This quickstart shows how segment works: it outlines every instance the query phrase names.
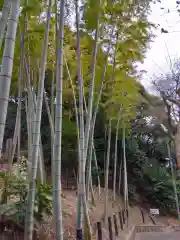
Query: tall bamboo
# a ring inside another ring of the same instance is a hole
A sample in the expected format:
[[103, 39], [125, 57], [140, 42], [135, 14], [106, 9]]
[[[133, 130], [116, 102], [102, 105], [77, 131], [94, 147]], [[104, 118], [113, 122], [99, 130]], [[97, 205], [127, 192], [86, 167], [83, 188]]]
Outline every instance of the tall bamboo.
[[[53, 183], [53, 201], [55, 229], [56, 240], [62, 240], [63, 238], [63, 226], [62, 215], [61, 192], [61, 163], [62, 141], [62, 106], [63, 84], [63, 54], [64, 32], [64, 14], [65, 0], [61, 0], [60, 4], [59, 25], [59, 26], [57, 30], [57, 37], [56, 44], [57, 42], [56, 51], [56, 55], [57, 59], [56, 60], [56, 99], [55, 122], [55, 136], [54, 141], [53, 164], [53, 171], [54, 176]], [[56, 20], [58, 20], [58, 17], [56, 17]], [[57, 0], [56, 5], [58, 2]]]
[[4, 36], [7, 23], [10, 9], [10, 0], [4, 0], [4, 2], [2, 10], [2, 15], [0, 19], [0, 50], [2, 46], [2, 43]]
[[7, 111], [9, 96], [11, 81], [12, 72], [13, 66], [14, 52], [16, 36], [17, 27], [19, 15], [20, 7], [20, 0], [13, 0], [12, 3], [10, 11], [10, 16], [8, 20], [8, 25], [5, 39], [5, 43], [3, 55], [2, 60], [2, 65], [0, 75], [0, 107], [1, 111], [0, 116], [0, 157], [1, 159], [3, 141], [4, 135], [5, 124], [7, 113]]
[[84, 225], [84, 229], [88, 232], [84, 232], [87, 233], [86, 238], [90, 238], [91, 236], [91, 229], [89, 217], [87, 207], [86, 195], [85, 186], [85, 152], [84, 125], [84, 112], [83, 101], [84, 103], [83, 94], [83, 81], [81, 71], [81, 63], [80, 59], [81, 55], [80, 50], [80, 32], [79, 25], [80, 21], [79, 12], [78, 0], [75, 0], [76, 21], [76, 47], [78, 67], [78, 78], [79, 98], [79, 116], [80, 122], [79, 120], [80, 136], [79, 140], [80, 148], [80, 152], [79, 157], [80, 155], [79, 164], [80, 167], [79, 172], [79, 181], [78, 198], [81, 203], [83, 207], [83, 216], [79, 216], [80, 219], [83, 220], [84, 217], [84, 224], [82, 222], [82, 226]]
[[116, 177], [117, 173], [116, 175], [117, 171], [117, 150], [118, 142], [119, 130], [119, 126], [121, 114], [121, 108], [119, 111], [117, 123], [116, 128], [116, 132], [115, 143], [115, 147], [114, 162], [114, 169], [113, 184], [113, 200], [115, 203], [116, 199]]
[[126, 152], [126, 131], [125, 126], [123, 126], [122, 135], [123, 139], [122, 140], [123, 153], [123, 157], [124, 173], [124, 205], [126, 210], [128, 210], [128, 191], [127, 176], [127, 167]]
[[25, 239], [28, 240], [32, 240], [33, 234], [34, 223], [33, 219], [34, 205], [36, 189], [36, 180], [38, 161], [38, 156], [40, 144], [39, 145], [40, 139], [40, 133], [41, 119], [42, 109], [43, 95], [44, 85], [45, 71], [47, 58], [48, 40], [50, 24], [51, 10], [52, 1], [50, 0], [49, 0], [47, 12], [46, 29], [45, 31], [44, 40], [42, 52], [40, 70], [38, 88], [37, 100], [36, 109], [36, 115], [34, 119], [33, 135], [32, 148], [32, 169], [31, 178], [29, 186], [28, 199], [28, 204], [26, 212], [26, 220]]
[[83, 83], [81, 71], [80, 52], [80, 45], [79, 26], [79, 17], [78, 0], [75, 0], [76, 18], [76, 35], [77, 35], [76, 39], [77, 39], [76, 43], [78, 67], [78, 78], [79, 98], [79, 151], [80, 149], [79, 158], [79, 165], [78, 194], [78, 203], [77, 222], [77, 228], [81, 229], [83, 225], [84, 215], [84, 210], [82, 213], [81, 208], [81, 207], [83, 203], [83, 198], [85, 194], [84, 189], [85, 180], [84, 164], [84, 116], [83, 97]]
[[[31, 166], [32, 164], [32, 135], [34, 131], [34, 128], [33, 121], [35, 121], [36, 113], [36, 108], [37, 104], [36, 97], [35, 93], [32, 90], [30, 78], [30, 74], [29, 72], [30, 68], [28, 67], [26, 59], [25, 60], [25, 66], [26, 74], [27, 78], [25, 78], [25, 82], [28, 94], [28, 111], [29, 121], [29, 126], [28, 131], [29, 129], [28, 138], [28, 161]], [[40, 136], [40, 145], [38, 153], [38, 159], [39, 157], [38, 166], [38, 176], [41, 183], [43, 183], [44, 175], [44, 167], [42, 146], [41, 135]]]
[[[17, 137], [15, 134], [13, 140], [15, 141], [13, 147], [12, 159], [13, 161], [16, 145], [17, 142], [17, 160], [19, 163], [20, 159], [20, 152], [21, 134], [21, 114], [22, 90], [22, 86], [24, 70], [24, 47], [25, 29], [25, 21], [24, 22], [22, 34], [22, 36], [20, 36], [20, 43], [21, 48], [20, 57], [20, 65], [18, 83], [18, 103], [17, 114], [16, 118], [18, 127], [17, 128]], [[23, 19], [25, 20], [25, 18]]]
[[[77, 128], [77, 137], [78, 153], [78, 158], [79, 160], [81, 155], [80, 142], [79, 121], [78, 110], [76, 96], [75, 91], [75, 87], [74, 87], [70, 72], [68, 66], [65, 56], [64, 58], [66, 67], [72, 90], [73, 97], [74, 103], [75, 113]], [[80, 190], [78, 187], [78, 193], [77, 204], [77, 208], [76, 225], [77, 229], [82, 229], [82, 213], [81, 215], [82, 209], [81, 205], [82, 206], [81, 202], [82, 202], [79, 196], [79, 190]], [[78, 172], [80, 173], [81, 170], [80, 165], [78, 162]], [[77, 180], [77, 184], [78, 186], [78, 181], [80, 180]]]
[[121, 180], [122, 172], [122, 165], [123, 161], [121, 159], [121, 161], [119, 169], [119, 174], [118, 187], [118, 192], [119, 196], [121, 192], [121, 182], [122, 178]]
[[87, 155], [89, 139], [90, 128], [91, 124], [93, 107], [94, 93], [95, 76], [96, 64], [96, 59], [98, 48], [98, 43], [100, 27], [100, 16], [101, 0], [98, 0], [98, 10], [96, 23], [96, 27], [94, 43], [93, 49], [91, 70], [91, 74], [90, 85], [88, 101], [86, 118], [85, 131], [85, 156], [84, 156], [86, 160]]
[[[89, 142], [88, 150], [89, 152], [87, 157], [86, 166], [87, 171], [86, 178], [86, 196], [88, 201], [89, 197], [89, 187], [91, 187], [92, 179], [91, 164], [92, 166], [92, 155], [94, 158], [95, 166], [97, 171], [98, 187], [99, 197], [100, 195], [100, 180], [98, 172], [98, 168], [96, 154], [94, 145], [94, 141], [93, 136], [92, 137], [90, 132], [90, 139], [92, 139], [93, 140]], [[87, 118], [88, 113], [87, 108], [85, 96], [83, 94], [84, 104], [86, 116]]]
[[109, 193], [108, 195], [109, 189], [108, 190], [109, 174], [109, 168], [110, 158], [110, 154], [111, 138], [111, 119], [109, 119], [108, 122], [108, 144], [107, 148], [106, 161], [105, 176], [105, 190], [104, 194], [105, 198], [104, 209], [104, 220], [106, 225], [107, 223], [107, 212], [108, 208], [107, 210], [108, 204], [108, 197]]

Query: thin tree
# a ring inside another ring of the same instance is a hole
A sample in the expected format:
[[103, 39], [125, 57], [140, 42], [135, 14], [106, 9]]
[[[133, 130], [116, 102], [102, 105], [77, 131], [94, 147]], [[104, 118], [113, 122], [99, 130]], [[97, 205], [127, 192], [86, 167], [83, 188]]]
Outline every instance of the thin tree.
[[92, 58], [91, 72], [90, 87], [89, 91], [88, 104], [86, 117], [85, 134], [85, 160], [86, 158], [88, 149], [89, 137], [91, 123], [92, 117], [93, 104], [94, 94], [95, 75], [96, 65], [96, 59], [98, 48], [98, 44], [100, 25], [100, 16], [101, 0], [98, 0], [98, 10], [96, 24], [95, 36], [94, 43]]
[[[56, 51], [57, 51], [56, 56], [57, 57], [56, 62], [56, 98], [55, 121], [55, 136], [54, 140], [53, 165], [53, 172], [54, 176], [53, 181], [53, 204], [54, 214], [55, 232], [56, 240], [62, 240], [63, 238], [63, 222], [62, 215], [61, 192], [61, 165], [62, 143], [62, 106], [63, 84], [63, 53], [64, 31], [64, 16], [65, 0], [61, 0], [60, 5], [60, 13], [58, 17], [56, 17], [57, 21], [59, 16], [59, 22], [57, 32], [57, 37], [56, 44], [57, 42]], [[56, 1], [56, 4], [58, 4], [58, 1]]]
[[2, 43], [4, 36], [7, 23], [10, 9], [10, 0], [4, 0], [4, 2], [2, 10], [2, 14], [0, 20], [0, 50], [2, 46]]
[[20, 0], [13, 0], [12, 3], [10, 11], [10, 16], [8, 20], [8, 25], [5, 39], [5, 43], [3, 55], [2, 60], [2, 65], [0, 75], [0, 107], [1, 111], [0, 116], [0, 157], [1, 159], [3, 141], [4, 135], [5, 123], [7, 114], [7, 110], [9, 98], [10, 87], [11, 83], [11, 79], [13, 66], [14, 52], [16, 36], [17, 27], [20, 9]]
[[179, 201], [177, 191], [176, 181], [174, 172], [172, 159], [171, 155], [170, 142], [167, 140], [166, 139], [166, 144], [168, 152], [168, 156], [170, 165], [172, 180], [172, 183], [174, 192], [174, 196], [176, 204], [177, 216], [180, 221], [180, 214]]
[[[79, 129], [80, 127], [79, 134], [80, 153], [79, 155], [80, 159], [79, 160], [79, 173], [78, 194], [78, 202], [77, 223], [77, 228], [82, 228], [83, 225], [87, 239], [91, 237], [91, 229], [87, 206], [86, 196], [85, 185], [85, 163], [86, 165], [85, 158], [85, 149], [84, 128], [84, 108], [83, 104], [84, 102], [83, 95], [84, 97], [83, 90], [83, 82], [81, 70], [81, 63], [80, 56], [81, 58], [80, 43], [80, 30], [79, 25], [80, 21], [79, 12], [78, 0], [75, 0], [76, 20], [76, 47], [78, 68], [77, 71], [78, 78], [79, 98]], [[81, 207], [83, 207], [83, 211], [81, 211]]]
[[45, 28], [44, 42], [42, 52], [40, 69], [39, 78], [38, 89], [37, 100], [36, 109], [36, 113], [33, 124], [34, 124], [33, 130], [32, 153], [32, 167], [31, 178], [29, 186], [28, 199], [28, 204], [26, 212], [26, 224], [25, 239], [28, 240], [32, 240], [33, 238], [33, 233], [34, 223], [33, 219], [34, 207], [35, 196], [36, 190], [36, 178], [37, 174], [38, 158], [40, 142], [40, 128], [41, 124], [42, 106], [43, 99], [44, 83], [46, 64], [47, 58], [48, 40], [50, 24], [51, 10], [52, 1], [50, 0], [49, 0], [47, 12], [46, 29]]
[[113, 200], [115, 203], [116, 199], [116, 180], [117, 176], [116, 178], [117, 172], [117, 152], [118, 148], [117, 150], [118, 145], [119, 129], [120, 120], [121, 116], [121, 107], [118, 114], [118, 118], [116, 128], [115, 144], [115, 148], [114, 152], [115, 150], [114, 159], [114, 169], [113, 184]]
[[123, 154], [123, 158], [124, 174], [124, 202], [125, 210], [128, 210], [129, 206], [128, 205], [128, 190], [127, 175], [127, 167], [126, 152], [126, 129], [124, 124], [123, 122], [122, 137], [122, 142]]
[[105, 175], [105, 190], [104, 197], [105, 195], [104, 211], [104, 219], [106, 225], [107, 223], [107, 219], [108, 201], [109, 191], [108, 187], [109, 175], [109, 170], [110, 156], [111, 140], [111, 130], [112, 132], [111, 125], [111, 118], [109, 118], [108, 123], [108, 143], [106, 156], [106, 160]]

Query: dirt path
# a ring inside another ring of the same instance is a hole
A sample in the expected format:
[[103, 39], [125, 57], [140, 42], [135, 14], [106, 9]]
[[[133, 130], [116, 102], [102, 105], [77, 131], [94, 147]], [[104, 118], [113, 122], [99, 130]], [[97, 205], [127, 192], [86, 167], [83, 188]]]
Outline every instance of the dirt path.
[[135, 240], [179, 240], [180, 238], [180, 232], [164, 232], [162, 233], [141, 233], [137, 234]]
[[[63, 212], [63, 223], [64, 227], [65, 239], [72, 240], [77, 238], [75, 238], [76, 228], [76, 209], [77, 199], [76, 192], [73, 190], [63, 190], [63, 195], [62, 202], [63, 208], [62, 206]], [[89, 203], [89, 215], [92, 227], [93, 226], [97, 223], [96, 222], [101, 220], [103, 216], [104, 208], [104, 190], [105, 189], [101, 188], [101, 194], [100, 198], [98, 194], [98, 190], [95, 186], [94, 189], [95, 205], [93, 205], [90, 200]], [[42, 239], [47, 240], [53, 240], [55, 239], [53, 229], [54, 229], [52, 219], [53, 218], [49, 218], [41, 227], [42, 237]], [[107, 215], [112, 217], [113, 213], [117, 213], [123, 205], [122, 201], [120, 197], [117, 197], [117, 203], [113, 205], [112, 196], [112, 192], [110, 189], [109, 194], [108, 211]]]
[[[64, 239], [72, 240], [75, 239], [76, 229], [76, 209], [77, 199], [76, 192], [72, 190], [73, 191], [67, 190], [63, 190], [63, 194], [64, 196], [62, 199], [63, 218], [64, 232], [65, 234]], [[95, 186], [94, 190], [95, 194], [95, 205], [93, 205], [90, 201], [89, 204], [89, 212], [90, 220], [93, 227], [96, 223], [96, 222], [101, 220], [103, 216], [104, 208], [104, 190], [105, 189], [101, 188], [101, 195], [99, 198], [98, 194], [98, 190]], [[46, 240], [53, 240], [55, 239], [54, 234], [54, 229], [53, 225], [52, 218], [50, 218], [41, 226], [42, 230], [42, 235], [41, 239]], [[113, 196], [112, 192], [113, 191], [109, 190], [108, 215], [108, 216], [112, 216], [114, 213], [118, 213], [121, 207], [122, 208], [123, 206], [122, 199], [118, 196], [116, 204], [113, 204], [112, 196]], [[130, 212], [129, 225], [137, 225], [142, 224], [142, 219], [139, 208], [135, 206], [132, 208], [130, 208]], [[163, 218], [165, 217], [157, 219], [159, 220], [157, 221], [166, 225], [171, 223], [171, 222], [175, 222], [174, 221], [173, 217], [172, 219], [169, 223], [170, 218]], [[149, 223], [148, 222], [152, 224], [149, 220], [146, 212], [145, 217], [145, 221], [147, 225]], [[107, 233], [104, 234], [104, 238], [105, 240], [105, 235], [107, 235]], [[119, 229], [120, 231], [120, 227], [119, 225]], [[167, 239], [162, 239], [165, 240]]]

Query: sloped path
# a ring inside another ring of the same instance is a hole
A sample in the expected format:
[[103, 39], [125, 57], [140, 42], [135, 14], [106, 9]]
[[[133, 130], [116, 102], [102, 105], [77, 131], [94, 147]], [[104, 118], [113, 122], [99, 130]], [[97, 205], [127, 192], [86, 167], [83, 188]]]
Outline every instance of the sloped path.
[[180, 238], [180, 232], [164, 232], [158, 233], [153, 232], [151, 233], [142, 233], [136, 234], [136, 236], [135, 240], [179, 240]]

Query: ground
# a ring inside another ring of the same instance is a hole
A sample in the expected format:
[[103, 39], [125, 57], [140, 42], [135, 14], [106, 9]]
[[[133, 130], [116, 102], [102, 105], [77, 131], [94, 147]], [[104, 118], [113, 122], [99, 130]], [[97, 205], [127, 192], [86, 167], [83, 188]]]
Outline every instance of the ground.
[[[69, 239], [75, 239], [75, 235], [76, 227], [75, 225], [76, 221], [76, 205], [77, 199], [76, 192], [73, 190], [64, 190], [63, 193], [62, 203], [63, 207], [64, 222], [64, 226], [65, 236]], [[92, 225], [95, 225], [97, 221], [98, 221], [103, 217], [104, 207], [103, 203], [104, 201], [104, 190], [105, 189], [101, 188], [101, 196], [99, 197], [97, 192], [98, 192], [97, 188], [94, 188], [95, 203], [95, 207], [90, 201], [90, 208], [89, 212], [90, 218]], [[117, 202], [120, 204], [116, 205], [118, 204], [113, 205], [112, 196], [112, 191], [109, 191], [109, 197], [110, 199], [108, 205], [108, 216], [110, 216], [114, 213], [118, 212], [120, 208], [121, 205], [122, 207], [122, 202], [121, 198], [117, 197]], [[52, 228], [53, 229], [52, 225], [52, 221], [49, 219], [47, 224], [43, 224], [41, 233], [47, 237], [42, 239], [47, 240], [53, 239], [52, 240], [54, 239]]]
[[[63, 200], [62, 204], [63, 204], [64, 226], [65, 236], [69, 239], [75, 239], [75, 235], [76, 227], [75, 223], [76, 221], [76, 200], [77, 202], [76, 192], [73, 190], [64, 190], [63, 193]], [[97, 221], [98, 221], [102, 218], [104, 210], [104, 190], [105, 189], [101, 188], [101, 195], [99, 199], [98, 193], [98, 189], [96, 188], [94, 189], [95, 195], [95, 201], [96, 205], [94, 207], [90, 202], [90, 210], [89, 212], [90, 218], [92, 225], [95, 225]], [[41, 238], [44, 240], [51, 240], [55, 239], [54, 236], [52, 219], [48, 219], [47, 223], [46, 223], [41, 226], [41, 230], [40, 232], [42, 236]], [[113, 205], [112, 196], [112, 192], [110, 189], [109, 192], [108, 215], [108, 216], [112, 216], [115, 213], [119, 212], [120, 209], [123, 205], [122, 200], [121, 198], [117, 196], [117, 203]], [[142, 220], [140, 212], [139, 207], [135, 206], [134, 207], [130, 209], [130, 212], [129, 225], [135, 225], [142, 224]], [[158, 218], [158, 223], [167, 225], [170, 224], [175, 224], [179, 223], [173, 218], [161, 217]], [[145, 220], [146, 224], [149, 223], [153, 224], [152, 223], [148, 217], [146, 213], [145, 216]], [[167, 239], [162, 239], [165, 240]]]
[[[64, 226], [64, 239], [72, 240], [75, 239], [76, 229], [76, 206], [77, 200], [76, 191], [72, 189], [73, 190], [63, 190], [62, 202], [63, 208], [62, 207], [63, 212]], [[94, 188], [95, 206], [89, 201], [89, 214], [91, 223], [94, 229], [95, 224], [102, 219], [104, 210], [104, 190], [105, 189], [101, 188], [101, 195], [98, 194], [98, 190], [95, 186]], [[45, 219], [47, 220], [42, 224], [39, 227], [40, 240], [55, 240], [53, 223], [52, 218]], [[116, 198], [116, 203], [113, 203], [112, 198], [113, 195], [112, 190], [109, 190], [108, 216], [112, 216], [114, 213], [118, 213], [123, 206], [123, 201], [118, 195]], [[140, 210], [138, 206], [134, 206], [134, 207], [130, 209], [129, 225], [137, 225], [142, 224], [142, 220]], [[178, 222], [173, 218], [159, 217], [158, 219], [159, 223], [167, 225], [170, 224], [178, 224]], [[149, 219], [147, 214], [145, 214], [145, 219], [146, 225], [149, 221], [152, 224]], [[107, 238], [106, 228], [104, 231], [104, 235], [103, 239]], [[141, 238], [136, 240], [141, 240]], [[165, 238], [162, 240], [166, 240]], [[151, 238], [148, 239], [151, 240]]]
[[156, 233], [152, 232], [154, 233], [143, 233], [137, 234], [135, 240], [179, 240], [180, 238], [180, 233], [178, 232], [170, 232]]

